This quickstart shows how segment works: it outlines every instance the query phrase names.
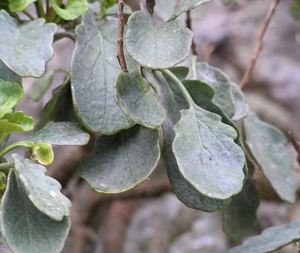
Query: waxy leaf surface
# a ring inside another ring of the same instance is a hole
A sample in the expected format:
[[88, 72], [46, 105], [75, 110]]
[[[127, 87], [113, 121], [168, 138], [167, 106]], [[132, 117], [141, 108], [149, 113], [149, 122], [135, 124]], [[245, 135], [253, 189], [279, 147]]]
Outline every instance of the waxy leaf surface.
[[133, 13], [129, 18], [128, 23], [128, 27], [125, 38], [128, 52], [139, 64], [148, 68], [156, 69], [173, 67], [185, 59], [189, 55], [192, 41], [192, 33], [189, 29], [180, 26], [180, 25], [176, 20], [168, 22], [160, 26], [155, 26], [151, 16], [146, 9]]
[[121, 73], [118, 78], [116, 88], [116, 100], [119, 105], [126, 115], [137, 123], [146, 127], [151, 128], [158, 128], [163, 122], [165, 118], [165, 114], [158, 100], [158, 96], [154, 90], [148, 82], [142, 76], [139, 71], [135, 71], [131, 73]]
[[228, 253], [263, 253], [272, 252], [281, 248], [287, 245], [297, 241], [300, 239], [300, 222], [297, 221], [285, 226], [266, 228], [260, 235], [254, 236], [244, 241], [242, 245], [232, 248]]
[[211, 0], [181, 0], [179, 5], [174, 14], [171, 16], [170, 20], [176, 19], [177, 17], [183, 13], [198, 7], [203, 4], [208, 2]]
[[1, 226], [2, 232], [8, 244], [14, 253], [60, 253], [64, 245], [64, 243], [70, 228], [70, 221], [68, 217], [64, 217], [62, 221], [55, 221], [39, 211], [32, 203], [27, 194], [22, 183], [15, 176], [14, 172], [11, 172], [10, 174], [6, 191], [2, 199], [1, 206]]
[[14, 166], [14, 171], [19, 183], [21, 183], [28, 197], [34, 206], [42, 213], [46, 215], [50, 218], [56, 221], [60, 221], [64, 219], [64, 217], [69, 215], [71, 203], [60, 191], [61, 187], [60, 183], [54, 179], [46, 175], [46, 168], [40, 165], [36, 164], [29, 160], [21, 157], [15, 154], [12, 155]]
[[293, 167], [293, 158], [287, 147], [288, 143], [287, 139], [283, 133], [278, 128], [260, 120], [258, 117], [253, 114], [243, 120], [246, 138], [246, 143], [256, 161], [261, 168], [263, 173], [270, 182], [274, 189], [281, 198], [289, 202], [294, 202], [296, 199], [297, 183], [292, 171]]
[[[92, 132], [99, 132], [106, 135], [111, 135], [116, 133], [123, 129], [128, 129], [135, 123], [127, 117], [116, 103], [115, 98], [115, 86], [118, 75], [120, 71], [120, 67], [117, 58], [117, 22], [115, 19], [104, 22], [99, 29], [92, 13], [87, 13], [84, 18], [82, 24], [76, 28], [77, 39], [72, 62], [72, 79], [71, 77], [73, 101], [76, 112], [82, 123]], [[130, 68], [130, 60], [127, 60], [128, 66]]]
[[80, 174], [94, 190], [107, 193], [116, 193], [131, 189], [148, 178], [157, 165], [160, 157], [159, 136], [158, 130], [149, 129], [138, 125], [130, 129], [123, 131], [113, 136], [100, 136], [96, 143], [96, 148], [90, 157], [84, 161], [80, 168]]
[[54, 52], [52, 47], [53, 37], [57, 30], [57, 25], [50, 23], [45, 24], [45, 19], [38, 19], [21, 25], [5, 11], [1, 9], [0, 14], [0, 37], [5, 39], [0, 40], [0, 59], [10, 69], [20, 76], [30, 76], [39, 77], [45, 72], [45, 65], [52, 57]]

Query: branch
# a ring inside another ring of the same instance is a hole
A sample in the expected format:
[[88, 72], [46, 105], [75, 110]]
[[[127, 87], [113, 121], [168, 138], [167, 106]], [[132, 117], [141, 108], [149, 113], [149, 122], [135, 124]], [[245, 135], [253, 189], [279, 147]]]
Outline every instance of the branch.
[[149, 13], [152, 15], [154, 11], [154, 9], [156, 2], [155, 0], [147, 0], [146, 3], [146, 7]]
[[254, 52], [251, 60], [246, 70], [240, 83], [240, 88], [244, 88], [247, 83], [249, 82], [251, 74], [253, 70], [260, 53], [263, 47], [263, 40], [268, 27], [278, 5], [280, 1], [281, 0], [273, 0], [273, 1], [267, 14], [261, 26], [257, 35], [256, 43]]
[[124, 25], [124, 17], [123, 12], [124, 4], [125, 6], [124, 0], [118, 0], [118, 55], [117, 57], [120, 65], [123, 72], [128, 72], [123, 49], [123, 45]]

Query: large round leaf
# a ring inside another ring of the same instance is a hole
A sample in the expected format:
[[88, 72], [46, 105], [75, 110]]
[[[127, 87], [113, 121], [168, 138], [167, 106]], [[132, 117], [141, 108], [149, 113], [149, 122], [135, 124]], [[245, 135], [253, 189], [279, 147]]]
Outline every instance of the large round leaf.
[[96, 148], [91, 156], [82, 163], [80, 170], [81, 176], [90, 184], [92, 188], [99, 192], [112, 193], [118, 193], [132, 188], [148, 178], [157, 165], [160, 157], [159, 136], [158, 130], [148, 129], [140, 126], [136, 126], [128, 130], [123, 131], [113, 136], [101, 136], [97, 141]]
[[168, 22], [160, 26], [155, 26], [151, 16], [146, 9], [136, 12], [131, 15], [128, 21], [128, 28], [125, 36], [128, 53], [140, 64], [148, 68], [156, 69], [172, 67], [184, 60], [189, 55], [192, 41], [192, 32], [186, 28], [181, 26], [176, 20]]

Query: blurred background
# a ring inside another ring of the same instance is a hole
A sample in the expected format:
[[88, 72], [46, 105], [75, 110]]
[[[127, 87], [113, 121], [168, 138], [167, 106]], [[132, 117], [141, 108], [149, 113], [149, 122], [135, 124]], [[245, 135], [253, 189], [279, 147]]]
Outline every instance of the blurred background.
[[[67, 147], [56, 149], [55, 163], [49, 167], [48, 174], [59, 180], [63, 186], [63, 191], [73, 202], [71, 214], [72, 228], [63, 253], [222, 253], [239, 242], [228, 239], [222, 231], [221, 213], [209, 214], [185, 207], [172, 193], [164, 172], [164, 166], [162, 161], [155, 173], [143, 184], [125, 194], [109, 196], [93, 192], [86, 184], [79, 179], [76, 168], [80, 162], [89, 153], [91, 146], [84, 147]], [[290, 0], [281, 0], [264, 39], [264, 46], [245, 92], [251, 108], [267, 121], [275, 124], [286, 132], [291, 130], [300, 139], [300, 27], [292, 16], [289, 10]], [[234, 4], [225, 7], [220, 0], [215, 0], [194, 10], [192, 14], [193, 19], [192, 26], [197, 53], [200, 61], [204, 61], [223, 70], [234, 82], [239, 83], [252, 55], [257, 32], [271, 4], [272, 0], [236, 0]], [[300, 201], [294, 205], [282, 204], [270, 187], [257, 172], [255, 178], [262, 199], [257, 212], [257, 233], [270, 226], [285, 224], [292, 220], [300, 220]], [[24, 86], [27, 95], [18, 108], [37, 119], [43, 106], [48, 102], [54, 89], [63, 82], [63, 73], [57, 75], [50, 89], [39, 102], [33, 102], [28, 95], [32, 85], [36, 81], [32, 78], [25, 79]], [[55, 56], [47, 66], [48, 70], [61, 68], [69, 71], [74, 43], [67, 38], [55, 43]], [[295, 244], [277, 252], [285, 253], [297, 252], [297, 248]], [[294, 170], [300, 183], [300, 170], [295, 161]], [[127, 2], [133, 9], [137, 8], [139, 3], [133, 0]], [[171, 5], [165, 3], [166, 8], [170, 11]], [[156, 16], [163, 10], [157, 9]], [[165, 2], [176, 2], [176, 0], [169, 0]]]

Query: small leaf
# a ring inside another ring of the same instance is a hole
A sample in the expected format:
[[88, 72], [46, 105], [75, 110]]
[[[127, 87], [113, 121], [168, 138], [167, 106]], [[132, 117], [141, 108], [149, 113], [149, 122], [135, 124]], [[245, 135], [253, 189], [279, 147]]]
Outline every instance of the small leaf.
[[222, 208], [227, 204], [228, 200], [223, 200], [213, 199], [208, 197], [204, 195], [200, 192], [191, 184], [184, 178], [180, 171], [172, 150], [172, 144], [174, 137], [173, 127], [177, 123], [180, 118], [180, 109], [185, 108], [185, 102], [181, 103], [180, 100], [176, 100], [176, 97], [179, 97], [178, 90], [174, 89], [177, 87], [172, 85], [172, 80], [166, 80], [160, 73], [156, 72], [155, 74], [156, 80], [158, 83], [157, 85], [160, 95], [161, 102], [165, 109], [167, 114], [167, 118], [164, 122], [163, 126], [164, 136], [164, 153], [163, 151], [164, 162], [167, 168], [168, 176], [172, 185], [173, 190], [177, 197], [181, 201], [186, 205], [191, 208], [202, 210], [208, 212], [212, 212], [218, 210]]
[[88, 4], [87, 0], [68, 0], [64, 6], [63, 8], [61, 5], [61, 1], [59, 0], [50, 0], [51, 5], [54, 10], [62, 19], [67, 20], [71, 20], [75, 19], [83, 14], [88, 11]]
[[229, 236], [234, 239], [238, 239], [242, 237], [247, 236], [255, 232], [256, 224], [256, 211], [259, 204], [259, 197], [255, 187], [253, 183], [248, 179], [245, 184], [242, 191], [238, 194], [232, 198], [231, 202], [224, 208], [223, 213], [223, 228], [225, 233]]
[[12, 110], [15, 106], [21, 99], [22, 98], [24, 93], [22, 87], [19, 83], [7, 81], [0, 79], [0, 118], [2, 118], [4, 114], [12, 111]]
[[62, 221], [64, 217], [69, 215], [71, 203], [60, 191], [61, 190], [61, 186], [58, 181], [46, 175], [45, 176], [46, 168], [40, 165], [32, 163], [30, 160], [21, 157], [15, 154], [12, 155], [14, 166], [14, 171], [18, 180], [18, 182], [22, 184], [22, 188], [25, 190], [26, 194], [35, 207], [41, 212], [46, 215], [50, 218], [56, 221]]
[[186, 28], [181, 26], [176, 20], [166, 23], [158, 27], [155, 26], [151, 16], [147, 10], [142, 10], [133, 13], [129, 18], [128, 23], [128, 27], [125, 38], [128, 52], [139, 64], [148, 68], [156, 69], [173, 67], [189, 56], [192, 40], [192, 32]]
[[37, 0], [9, 0], [9, 9], [13, 12], [20, 12], [24, 10], [32, 3], [36, 1]]
[[29, 139], [34, 142], [44, 142], [49, 143], [55, 145], [83, 145], [87, 144], [90, 138], [89, 134], [81, 128], [79, 124], [71, 122], [51, 122], [43, 128], [33, 133]]
[[208, 2], [211, 0], [181, 0], [179, 6], [169, 20], [173, 20], [175, 19], [183, 13], [198, 7], [203, 4]]
[[113, 136], [103, 136], [99, 137], [96, 144], [96, 148], [90, 157], [84, 161], [80, 168], [80, 174], [88, 183], [95, 190], [99, 192], [112, 193], [117, 193], [128, 190], [141, 183], [148, 178], [157, 165], [160, 157], [159, 136], [158, 130], [148, 129], [137, 125], [129, 130], [123, 131]]
[[296, 198], [297, 184], [295, 177], [293, 174], [293, 159], [287, 148], [288, 141], [282, 132], [277, 128], [267, 123], [262, 121], [256, 116], [253, 114], [243, 120], [246, 138], [246, 143], [256, 161], [261, 168], [263, 173], [270, 182], [275, 190], [282, 199], [291, 202], [295, 202]]
[[53, 48], [52, 46], [54, 33], [57, 31], [57, 25], [49, 23], [45, 24], [45, 19], [40, 19], [34, 20], [21, 25], [5, 11], [1, 9], [0, 14], [0, 37], [7, 39], [0, 41], [0, 58], [6, 66], [20, 76], [30, 76], [39, 77], [45, 72], [45, 63], [51, 59], [53, 55]]
[[[117, 52], [117, 30], [118, 25], [117, 20], [114, 19], [104, 22], [99, 29], [92, 13], [87, 13], [84, 18], [82, 24], [76, 28], [77, 39], [72, 62], [72, 77], [71, 82], [72, 88], [73, 102], [76, 113], [83, 124], [86, 128], [93, 132], [99, 132], [106, 135], [113, 135], [121, 130], [130, 128], [135, 123], [127, 117], [116, 103], [115, 98], [115, 86], [118, 74], [121, 70], [116, 56]], [[127, 60], [128, 66], [130, 69], [130, 60]]]
[[[13, 252], [18, 253], [60, 253], [63, 247], [66, 238], [70, 228], [70, 221], [69, 217], [65, 217], [60, 221], [55, 221], [39, 211], [32, 203], [28, 197], [24, 188], [24, 186], [15, 176], [14, 172], [11, 172], [9, 178], [7, 189], [2, 199], [0, 216], [2, 233]], [[45, 204], [44, 199], [43, 202]]]
[[56, 71], [51, 70], [47, 72], [40, 78], [34, 83], [30, 91], [29, 95], [32, 100], [36, 102], [38, 102], [45, 94], [52, 84], [54, 78], [55, 72]]
[[120, 73], [117, 81], [116, 88], [116, 100], [119, 105], [123, 111], [126, 115], [137, 123], [146, 127], [151, 128], [157, 128], [164, 122], [165, 116], [163, 109], [159, 103], [157, 95], [149, 83], [142, 76], [139, 71], [137, 71], [130, 73]]
[[211, 66], [205, 63], [201, 63], [197, 62], [194, 66], [194, 74], [193, 78], [209, 85], [215, 90], [215, 95], [212, 100], [214, 104], [221, 108], [227, 116], [231, 118], [235, 113], [235, 103], [234, 98], [232, 92], [232, 86], [231, 82], [227, 76], [223, 72], [218, 69]]
[[54, 155], [52, 147], [52, 145], [48, 143], [35, 143], [35, 144], [32, 150], [32, 155], [33, 155], [32, 159], [37, 161], [41, 164], [47, 166], [53, 163], [54, 159]]
[[231, 83], [231, 88], [235, 104], [235, 113], [232, 118], [232, 120], [237, 121], [246, 117], [250, 114], [250, 110], [247, 102], [245, 97], [243, 93], [238, 85], [232, 82]]
[[286, 226], [282, 226], [272, 227], [264, 230], [261, 235], [254, 236], [244, 241], [242, 245], [233, 248], [228, 252], [231, 253], [265, 253], [274, 251], [279, 249], [287, 245], [295, 242], [300, 239], [300, 222], [296, 221]]

